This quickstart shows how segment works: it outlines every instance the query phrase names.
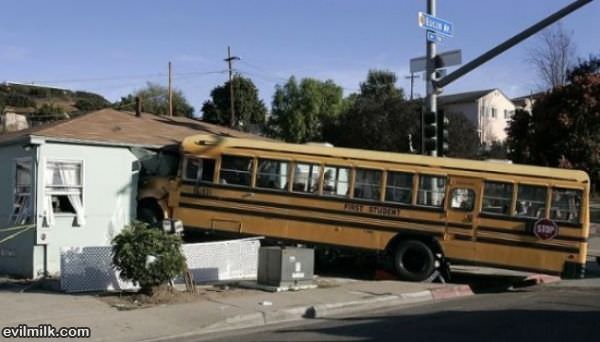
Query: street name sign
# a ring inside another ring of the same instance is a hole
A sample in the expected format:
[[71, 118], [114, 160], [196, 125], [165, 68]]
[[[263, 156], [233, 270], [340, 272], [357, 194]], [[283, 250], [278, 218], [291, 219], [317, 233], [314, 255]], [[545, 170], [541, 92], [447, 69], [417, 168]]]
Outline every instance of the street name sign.
[[[458, 49], [441, 53], [436, 56], [436, 65], [437, 69], [446, 68], [451, 66], [460, 65], [462, 62], [462, 50]], [[410, 72], [413, 73], [421, 72], [426, 70], [426, 57], [425, 56], [421, 57], [410, 59]]]
[[426, 33], [427, 41], [435, 43], [442, 43], [444, 39], [444, 36], [428, 30]]
[[418, 12], [418, 22], [419, 26], [428, 30], [434, 31], [438, 33], [449, 37], [453, 37], [453, 23], [448, 21], [422, 12]]

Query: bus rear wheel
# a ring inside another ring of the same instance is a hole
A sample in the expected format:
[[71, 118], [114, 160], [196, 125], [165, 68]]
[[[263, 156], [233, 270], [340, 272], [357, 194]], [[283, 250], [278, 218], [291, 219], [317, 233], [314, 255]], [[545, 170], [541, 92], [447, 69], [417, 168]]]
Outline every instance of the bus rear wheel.
[[421, 241], [417, 240], [403, 240], [398, 243], [395, 249], [394, 256], [394, 264], [396, 272], [399, 278], [403, 280], [419, 282], [428, 279], [435, 270], [435, 255], [429, 246]]

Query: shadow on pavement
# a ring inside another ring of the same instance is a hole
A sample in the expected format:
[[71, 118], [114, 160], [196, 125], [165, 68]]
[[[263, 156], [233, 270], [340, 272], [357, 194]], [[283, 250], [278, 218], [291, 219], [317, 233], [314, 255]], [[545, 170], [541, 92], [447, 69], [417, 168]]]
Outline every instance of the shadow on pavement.
[[545, 341], [588, 340], [597, 334], [598, 319], [600, 312], [596, 306], [596, 310], [577, 312], [554, 310], [508, 310], [486, 311], [451, 311], [417, 315], [389, 315], [361, 318], [333, 319], [342, 325], [326, 327], [307, 326], [297, 329], [284, 329], [276, 331], [275, 335], [300, 333], [320, 336], [324, 340], [339, 340], [343, 339], [356, 340], [437, 341]]

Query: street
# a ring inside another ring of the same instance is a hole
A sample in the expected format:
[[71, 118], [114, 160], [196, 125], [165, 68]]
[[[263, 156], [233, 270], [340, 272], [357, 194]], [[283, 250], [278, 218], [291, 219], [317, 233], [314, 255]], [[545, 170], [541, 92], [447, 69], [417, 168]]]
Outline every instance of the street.
[[212, 341], [233, 341], [242, 339], [246, 341], [334, 341], [376, 340], [429, 341], [536, 341], [593, 340], [598, 333], [598, 323], [600, 319], [600, 281], [594, 281], [586, 287], [572, 286], [568, 283], [555, 286], [540, 286], [496, 294], [482, 294], [470, 297], [424, 305], [398, 308], [393, 310], [380, 311], [358, 316], [325, 319], [275, 326], [268, 331], [252, 330], [227, 335], [213, 336]]

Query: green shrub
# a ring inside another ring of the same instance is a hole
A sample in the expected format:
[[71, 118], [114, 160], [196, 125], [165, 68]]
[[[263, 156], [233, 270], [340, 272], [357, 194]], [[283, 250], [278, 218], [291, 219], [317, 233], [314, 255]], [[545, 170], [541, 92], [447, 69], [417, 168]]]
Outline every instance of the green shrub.
[[184, 271], [185, 259], [181, 251], [181, 237], [174, 235], [170, 235], [156, 228], [150, 228], [147, 224], [140, 222], [134, 222], [113, 239], [112, 243], [113, 251], [113, 265], [120, 273], [122, 279], [131, 281], [139, 285], [144, 293], [152, 294], [154, 288], [164, 284]]
[[9, 94], [6, 98], [6, 104], [10, 106], [19, 107], [35, 107], [36, 103], [27, 96], [19, 94]]

